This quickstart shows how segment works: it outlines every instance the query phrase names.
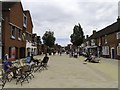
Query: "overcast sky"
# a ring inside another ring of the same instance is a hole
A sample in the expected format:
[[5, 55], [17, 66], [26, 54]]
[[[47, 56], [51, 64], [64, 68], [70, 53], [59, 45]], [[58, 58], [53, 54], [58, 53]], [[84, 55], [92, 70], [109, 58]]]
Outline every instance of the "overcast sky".
[[118, 2], [119, 0], [80, 0], [22, 0], [22, 4], [24, 9], [26, 10], [26, 9], [30, 10], [34, 27], [33, 30], [36, 33], [42, 37], [45, 32], [46, 31], [51, 30], [49, 31], [54, 31], [55, 36], [57, 40], [55, 42], [63, 45], [67, 45], [65, 44], [70, 43], [70, 35], [72, 34], [74, 25], [76, 25], [79, 23], [80, 23], [85, 35], [90, 35], [92, 34], [92, 30], [97, 30], [97, 31], [115, 22], [116, 22], [118, 15]]

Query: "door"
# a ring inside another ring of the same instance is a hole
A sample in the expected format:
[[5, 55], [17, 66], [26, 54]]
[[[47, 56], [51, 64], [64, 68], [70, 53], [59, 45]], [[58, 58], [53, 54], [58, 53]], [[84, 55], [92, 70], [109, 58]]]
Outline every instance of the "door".
[[114, 59], [115, 57], [115, 52], [114, 48], [111, 48], [111, 58]]

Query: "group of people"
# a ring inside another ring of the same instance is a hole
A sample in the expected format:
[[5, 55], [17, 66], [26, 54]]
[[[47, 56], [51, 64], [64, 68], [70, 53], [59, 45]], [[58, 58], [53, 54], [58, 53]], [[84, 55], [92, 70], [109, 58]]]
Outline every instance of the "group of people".
[[[8, 54], [6, 54], [4, 58], [4, 62], [3, 63], [4, 67], [4, 71], [7, 72], [12, 72], [13, 74], [13, 78], [17, 78], [16, 75], [16, 71], [18, 68], [14, 66], [12, 62], [11, 63], [11, 58], [10, 60]], [[39, 60], [37, 60], [33, 58], [33, 53], [32, 55], [27, 57], [26, 60], [27, 65], [31, 65], [30, 66], [33, 64], [37, 63], [37, 65], [40, 63]], [[49, 58], [46, 53], [42, 61], [43, 63], [47, 62], [45, 61], [49, 59]]]

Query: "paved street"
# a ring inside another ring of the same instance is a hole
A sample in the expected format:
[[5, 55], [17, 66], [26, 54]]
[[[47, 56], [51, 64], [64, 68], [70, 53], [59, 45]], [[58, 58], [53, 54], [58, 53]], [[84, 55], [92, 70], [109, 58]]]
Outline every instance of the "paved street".
[[[118, 86], [118, 61], [116, 60], [110, 60], [102, 58], [101, 63], [91, 63], [83, 64], [84, 60], [83, 62], [84, 58], [83, 57], [75, 58], [68, 58], [70, 57], [65, 55], [59, 56], [60, 55], [56, 55], [54, 56], [50, 56], [50, 59], [48, 63], [48, 70], [44, 70], [40, 72], [39, 71], [33, 74], [36, 76], [31, 81], [30, 79], [30, 83], [24, 82], [23, 81], [23, 86], [19, 85], [21, 84], [19, 82], [16, 86], [15, 82], [17, 81], [13, 80], [11, 81], [6, 84], [5, 88], [117, 88]], [[44, 56], [36, 56], [36, 58], [41, 58]]]

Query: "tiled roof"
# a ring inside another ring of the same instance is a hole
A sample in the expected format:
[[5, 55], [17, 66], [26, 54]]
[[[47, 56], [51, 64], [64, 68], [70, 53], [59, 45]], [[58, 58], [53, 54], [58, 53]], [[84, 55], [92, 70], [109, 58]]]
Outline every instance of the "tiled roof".
[[84, 41], [87, 41], [91, 39], [94, 39], [99, 37], [107, 35], [112, 33], [115, 32], [119, 31], [118, 26], [118, 22], [116, 22], [106, 27], [99, 31], [94, 34], [93, 34], [88, 38]]

